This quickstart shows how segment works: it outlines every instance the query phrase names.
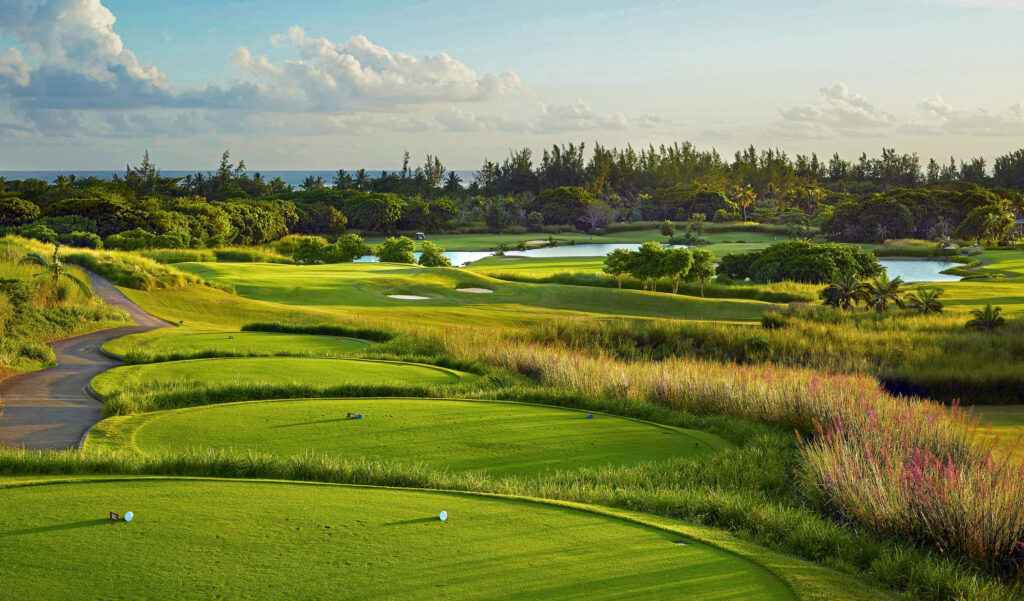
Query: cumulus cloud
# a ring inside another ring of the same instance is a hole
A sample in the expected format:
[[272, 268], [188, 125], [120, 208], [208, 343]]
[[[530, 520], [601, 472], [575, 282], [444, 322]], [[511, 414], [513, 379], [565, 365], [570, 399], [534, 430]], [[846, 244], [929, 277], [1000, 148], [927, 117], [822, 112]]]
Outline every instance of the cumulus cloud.
[[10, 48], [0, 53], [0, 88], [7, 86], [17, 86], [22, 87], [28, 85], [31, 68], [17, 49]]
[[243, 74], [254, 78], [260, 83], [263, 94], [276, 103], [286, 99], [291, 106], [298, 105], [309, 111], [332, 111], [346, 108], [420, 104], [440, 102], [478, 102], [509, 97], [526, 90], [519, 77], [514, 71], [506, 71], [498, 75], [480, 74], [447, 54], [441, 53], [419, 59], [403, 53], [394, 53], [361, 35], [355, 36], [343, 43], [336, 43], [324, 38], [310, 38], [302, 27], [292, 26], [287, 36], [279, 34], [270, 39], [275, 46], [295, 50], [299, 60], [286, 60], [276, 64], [263, 55], [253, 55], [247, 47], [240, 47], [231, 58], [232, 64]]
[[1015, 104], [1001, 112], [993, 113], [981, 108], [970, 109], [951, 105], [939, 96], [934, 96], [921, 101], [918, 106], [919, 117], [909, 122], [901, 128], [901, 132], [922, 135], [950, 135], [1017, 136], [1024, 135], [1024, 103]]
[[845, 84], [837, 83], [819, 90], [823, 100], [823, 104], [794, 106], [780, 111], [780, 118], [773, 126], [776, 134], [804, 137], [832, 137], [838, 135], [877, 135], [882, 129], [895, 124], [895, 118], [890, 114], [876, 107], [866, 97], [851, 92]]
[[[144, 65], [115, 32], [116, 17], [98, 0], [29, 0], [0, 2], [0, 30], [18, 39], [25, 52], [12, 48], [0, 52], [0, 102], [6, 100], [11, 110], [45, 135], [130, 136], [152, 135], [177, 136], [196, 131], [184, 123], [189, 120], [208, 130], [235, 134], [286, 131], [291, 135], [338, 133], [360, 135], [376, 128], [396, 131], [479, 132], [497, 131], [546, 132], [581, 131], [652, 126], [658, 122], [650, 118], [631, 119], [621, 114], [600, 114], [582, 101], [566, 105], [541, 105], [513, 70], [485, 75], [443, 52], [420, 58], [389, 50], [359, 34], [341, 43], [311, 36], [299, 25], [271, 38], [271, 44], [292, 54], [290, 58], [276, 62], [243, 46], [227, 59], [241, 77], [230, 85], [212, 85], [188, 89], [175, 88], [157, 67]], [[518, 103], [519, 117], [506, 117], [500, 104]], [[471, 112], [456, 105], [483, 106], [483, 111]]]
[[64, 69], [105, 81], [113, 78], [112, 71], [118, 69], [132, 78], [147, 81], [156, 86], [167, 88], [168, 83], [163, 73], [153, 66], [143, 66], [132, 52], [126, 49], [120, 36], [114, 31], [115, 17], [99, 0], [22, 0], [18, 2], [0, 2], [0, 28], [18, 38], [30, 54], [54, 69]]

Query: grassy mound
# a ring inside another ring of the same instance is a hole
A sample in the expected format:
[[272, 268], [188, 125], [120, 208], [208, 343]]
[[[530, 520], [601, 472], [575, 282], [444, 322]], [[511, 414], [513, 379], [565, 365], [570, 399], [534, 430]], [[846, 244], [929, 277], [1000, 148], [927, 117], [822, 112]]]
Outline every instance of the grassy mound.
[[313, 382], [324, 385], [399, 382], [438, 384], [451, 384], [476, 377], [471, 374], [434, 366], [383, 361], [282, 357], [256, 357], [250, 358], [204, 359], [124, 366], [103, 373], [92, 380], [93, 389], [103, 397], [128, 387], [156, 387], [164, 383], [201, 383], [214, 381], [219, 383], [253, 386]]
[[[146, 452], [177, 452], [196, 446], [241, 450], [250, 449], [285, 457], [309, 451], [340, 457], [363, 456], [384, 460], [413, 461], [433, 470], [483, 470], [493, 475], [524, 474], [610, 464], [627, 465], [676, 457], [702, 456], [729, 445], [712, 435], [600, 414], [589, 420], [585, 412], [513, 403], [419, 399], [357, 399], [307, 400], [235, 403], [111, 418], [94, 427], [85, 448], [127, 447]], [[360, 420], [346, 419], [349, 412], [363, 414]]]
[[197, 332], [174, 329], [161, 329], [142, 334], [127, 336], [106, 343], [103, 347], [106, 351], [124, 356], [127, 363], [140, 363], [206, 357], [287, 356], [338, 357], [364, 348], [372, 343], [361, 339], [348, 337], [248, 331], [242, 332]]
[[[138, 479], [24, 486], [4, 490], [5, 510], [0, 516], [0, 550], [6, 573], [19, 575], [0, 588], [0, 599], [139, 599], [223, 598], [242, 599], [494, 599], [496, 591], [509, 599], [607, 599], [794, 600], [792, 591], [769, 571], [737, 555], [689, 539], [679, 546], [680, 535], [608, 516], [562, 507], [514, 500], [432, 492], [251, 481]], [[131, 523], [108, 521], [107, 511], [130, 511], [136, 516]], [[440, 510], [448, 511], [448, 522], [438, 520]]]

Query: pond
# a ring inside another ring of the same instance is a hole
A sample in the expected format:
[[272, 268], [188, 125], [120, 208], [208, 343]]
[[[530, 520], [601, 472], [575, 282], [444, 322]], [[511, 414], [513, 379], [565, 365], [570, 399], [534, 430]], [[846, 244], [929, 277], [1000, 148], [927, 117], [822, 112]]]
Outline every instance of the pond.
[[913, 260], [883, 259], [879, 261], [886, 270], [890, 278], [900, 277], [906, 282], [946, 282], [962, 280], [961, 276], [946, 274], [941, 272], [957, 265], [957, 263], [947, 261], [925, 260]]
[[[881, 259], [881, 263], [891, 278], [900, 277], [906, 282], [936, 282], [959, 281], [962, 277], [941, 273], [956, 264], [952, 262], [927, 260]], [[516, 257], [556, 258], [567, 257], [602, 257], [616, 249], [637, 250], [641, 244], [620, 244], [603, 243], [599, 244], [580, 244], [538, 248], [521, 251], [506, 251], [506, 256]], [[459, 267], [492, 255], [495, 251], [449, 251], [444, 253], [450, 260], [453, 266]], [[363, 256], [355, 262], [379, 262], [378, 258], [374, 256]], [[417, 261], [421, 253], [415, 252]]]
[[[523, 251], [515, 250], [505, 252], [506, 256], [529, 257], [602, 257], [616, 249], [626, 249], [632, 251], [638, 250], [641, 244], [606, 244], [583, 244], [536, 248]], [[452, 266], [463, 266], [468, 263], [493, 255], [495, 251], [448, 251], [443, 254], [451, 260]], [[379, 262], [378, 258], [374, 256], [365, 256], [356, 260], [356, 262]], [[415, 255], [418, 260], [421, 253], [416, 251]], [[663, 245], [664, 248], [671, 245]]]

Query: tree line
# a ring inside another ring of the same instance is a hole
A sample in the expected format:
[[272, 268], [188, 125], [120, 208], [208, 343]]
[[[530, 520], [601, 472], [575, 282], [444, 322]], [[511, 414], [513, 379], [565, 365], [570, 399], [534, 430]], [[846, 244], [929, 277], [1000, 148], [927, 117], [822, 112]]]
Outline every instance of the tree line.
[[1010, 241], [1021, 234], [1017, 220], [1024, 210], [1024, 149], [995, 158], [990, 174], [984, 158], [923, 164], [919, 157], [884, 148], [880, 156], [847, 161], [836, 155], [825, 162], [813, 154], [790, 157], [780, 150], [747, 148], [728, 161], [713, 150], [701, 151], [688, 142], [636, 150], [595, 146], [588, 154], [584, 144], [557, 145], [543, 151], [536, 166], [531, 149], [514, 150], [501, 162], [485, 161], [468, 186], [435, 155], [428, 155], [422, 166], [411, 166], [409, 153], [404, 153], [402, 169], [372, 177], [365, 172], [338, 171], [330, 181], [311, 175], [298, 190], [278, 178], [267, 179], [224, 152], [217, 170], [180, 178], [164, 177], [146, 152], [140, 164], [109, 180], [59, 175], [53, 183], [32, 179], [0, 182], [0, 226], [28, 236], [82, 246], [105, 245], [112, 248], [199, 247], [232, 244], [262, 244], [290, 234], [319, 235], [334, 239], [349, 229], [391, 235], [401, 232], [485, 231], [506, 233], [579, 231], [598, 232], [614, 223], [705, 220], [719, 222], [752, 221], [804, 228], [818, 227], [829, 239], [862, 242], [911, 237], [941, 241], [952, 238], [996, 243]]

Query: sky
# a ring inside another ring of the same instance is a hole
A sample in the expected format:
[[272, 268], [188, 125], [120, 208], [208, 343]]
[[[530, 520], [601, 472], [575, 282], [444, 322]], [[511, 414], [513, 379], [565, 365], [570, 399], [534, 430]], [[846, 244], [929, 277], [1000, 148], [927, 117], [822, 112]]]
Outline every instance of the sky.
[[256, 169], [392, 169], [407, 149], [417, 164], [430, 152], [452, 169], [477, 169], [484, 159], [501, 160], [511, 149], [577, 142], [641, 146], [686, 140], [727, 155], [749, 145], [830, 156], [878, 155], [883, 146], [941, 160], [997, 156], [1024, 146], [1024, 0], [700, 1], [523, 0], [505, 3], [472, 1], [182, 0], [0, 0], [0, 170], [113, 169], [136, 163], [146, 148], [164, 169], [211, 169], [225, 149]]

